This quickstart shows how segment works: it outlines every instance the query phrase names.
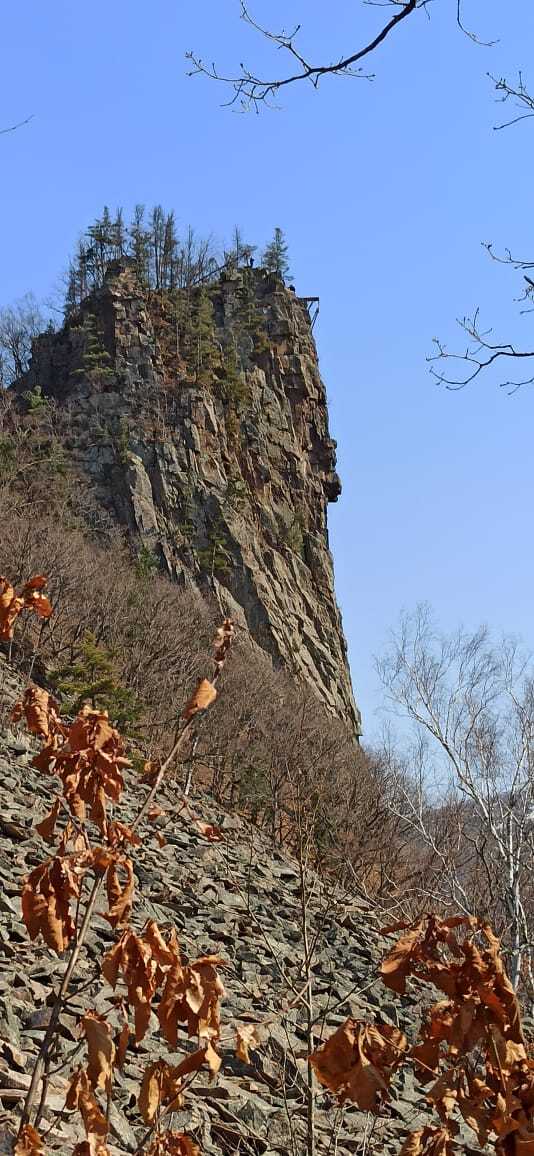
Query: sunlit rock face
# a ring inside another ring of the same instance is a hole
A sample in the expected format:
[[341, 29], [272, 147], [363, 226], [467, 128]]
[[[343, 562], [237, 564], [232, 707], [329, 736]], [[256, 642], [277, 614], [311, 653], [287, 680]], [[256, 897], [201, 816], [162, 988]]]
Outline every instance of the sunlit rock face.
[[53, 396], [70, 414], [69, 448], [106, 510], [128, 530], [143, 559], [160, 563], [175, 580], [213, 590], [223, 610], [228, 610], [277, 664], [308, 681], [327, 708], [360, 731], [359, 713], [354, 703], [340, 614], [336, 602], [327, 528], [327, 505], [338, 498], [341, 487], [335, 468], [335, 444], [329, 435], [325, 387], [321, 379], [306, 301], [259, 268], [226, 273], [209, 285], [195, 289], [148, 293], [138, 284], [131, 261], [112, 265], [102, 289], [88, 297], [59, 333], [39, 337], [23, 390], [39, 385], [44, 395]]

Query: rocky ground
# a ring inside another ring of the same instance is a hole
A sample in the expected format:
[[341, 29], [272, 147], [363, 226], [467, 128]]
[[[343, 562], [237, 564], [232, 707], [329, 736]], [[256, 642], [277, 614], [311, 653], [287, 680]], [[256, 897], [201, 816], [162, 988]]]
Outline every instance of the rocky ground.
[[[165, 927], [175, 926], [184, 952], [190, 957], [214, 951], [224, 957], [223, 1068], [211, 1084], [202, 1071], [192, 1084], [184, 1110], [174, 1114], [174, 1125], [191, 1133], [206, 1156], [236, 1153], [268, 1156], [306, 1153], [305, 1050], [304, 1005], [289, 1006], [303, 987], [299, 886], [296, 864], [238, 817], [222, 812], [206, 796], [191, 797], [196, 812], [222, 828], [224, 841], [210, 844], [176, 808], [177, 791], [170, 786], [159, 801], [166, 813], [156, 821], [165, 825], [166, 846], [159, 847], [152, 826], [135, 855], [136, 893], [133, 921], [136, 930], [150, 917]], [[48, 812], [55, 782], [32, 769], [32, 742], [23, 726], [9, 722], [10, 709], [22, 689], [17, 676], [0, 656], [0, 1118], [1, 1152], [11, 1152], [15, 1118], [29, 1083], [32, 1064], [49, 1018], [54, 989], [64, 969], [64, 961], [41, 943], [31, 944], [21, 920], [19, 895], [23, 876], [47, 856], [48, 848], [33, 827]], [[328, 893], [314, 880], [310, 935], [316, 942], [313, 969], [316, 1044], [349, 1015], [398, 1025], [412, 1033], [420, 1016], [411, 997], [396, 999], [376, 976], [376, 964], [385, 948], [376, 913], [348, 897]], [[97, 917], [63, 1016], [41, 1131], [46, 1134], [46, 1151], [69, 1154], [80, 1135], [75, 1116], [63, 1110], [66, 1076], [75, 1063], [79, 1040], [77, 1016], [92, 1006], [115, 1022], [111, 988], [94, 978], [101, 954], [116, 937], [108, 923]], [[392, 1102], [376, 1120], [348, 1106], [341, 1112], [329, 1095], [317, 1094], [317, 1154], [397, 1152], [407, 1131], [416, 1126], [425, 1110], [424, 1092], [401, 1075]], [[185, 1038], [180, 1051], [170, 1055], [153, 1016], [153, 1029], [140, 1045], [131, 1047], [123, 1072], [117, 1075], [111, 1122], [111, 1146], [114, 1153], [135, 1153], [145, 1130], [136, 1111], [136, 1096], [144, 1064], [162, 1055], [176, 1064], [190, 1046]], [[262, 1044], [247, 1066], [235, 1057], [234, 1021], [265, 1021]], [[131, 819], [140, 801], [129, 782], [120, 818]]]

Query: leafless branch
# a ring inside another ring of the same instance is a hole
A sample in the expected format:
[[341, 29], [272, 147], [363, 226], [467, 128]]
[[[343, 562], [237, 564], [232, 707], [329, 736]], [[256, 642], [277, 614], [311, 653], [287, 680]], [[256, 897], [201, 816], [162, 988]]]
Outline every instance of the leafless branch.
[[510, 101], [519, 111], [517, 116], [494, 126], [496, 131], [509, 127], [521, 121], [534, 117], [534, 98], [528, 91], [524, 83], [522, 73], [519, 71], [517, 84], [511, 84], [504, 78], [498, 78], [489, 73], [487, 74], [494, 84], [499, 95], [497, 99], [503, 103]]
[[[517, 349], [512, 343], [492, 343], [487, 339], [493, 330], [481, 330], [479, 323], [479, 309], [470, 317], [466, 316], [456, 321], [468, 337], [470, 342], [462, 353], [451, 353], [438, 338], [432, 339], [437, 352], [426, 360], [431, 363], [441, 361], [464, 362], [469, 368], [463, 376], [450, 377], [444, 372], [438, 370], [431, 364], [430, 373], [440, 383], [450, 390], [460, 390], [477, 378], [482, 371], [489, 368], [501, 359], [513, 359], [522, 360], [534, 358], [534, 351]], [[516, 392], [523, 386], [534, 382], [534, 375], [517, 380], [507, 380], [500, 383], [501, 388], [507, 389], [510, 395]]]
[[261, 104], [269, 104], [282, 88], [303, 80], [309, 81], [316, 89], [324, 75], [336, 75], [372, 79], [372, 75], [366, 74], [358, 67], [360, 61], [367, 57], [379, 47], [400, 23], [417, 10], [426, 9], [430, 0], [389, 0], [386, 6], [398, 9], [393, 16], [369, 42], [350, 54], [341, 56], [339, 60], [326, 65], [315, 65], [305, 58], [295, 45], [295, 39], [300, 29], [299, 24], [289, 33], [275, 33], [264, 27], [252, 17], [244, 0], [240, 0], [242, 20], [291, 57], [299, 66], [296, 71], [283, 78], [267, 79], [258, 76], [241, 62], [238, 75], [221, 75], [214, 63], [207, 65], [194, 52], [187, 52], [186, 57], [193, 66], [188, 75], [202, 74], [213, 80], [229, 85], [233, 90], [233, 96], [226, 104], [233, 105], [237, 102], [246, 108], [253, 107], [257, 112]]
[[34, 113], [24, 120], [6, 128], [0, 129], [0, 135], [4, 135], [13, 132], [26, 125], [32, 120], [34, 119]]
[[484, 41], [475, 33], [467, 28], [463, 22], [462, 11], [462, 0], [457, 0], [457, 12], [456, 19], [459, 29], [471, 40], [476, 44], [482, 47], [493, 47], [498, 43], [497, 39], [488, 41]]

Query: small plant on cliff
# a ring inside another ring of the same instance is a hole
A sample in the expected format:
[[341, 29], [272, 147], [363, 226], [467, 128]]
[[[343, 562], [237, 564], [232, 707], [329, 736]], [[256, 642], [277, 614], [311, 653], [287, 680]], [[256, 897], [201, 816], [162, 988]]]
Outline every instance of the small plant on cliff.
[[223, 385], [226, 398], [230, 404], [240, 407], [250, 403], [250, 390], [244, 373], [241, 367], [235, 343], [231, 342], [227, 346], [224, 352], [223, 365]]
[[217, 518], [210, 527], [207, 536], [207, 544], [202, 547], [197, 547], [195, 551], [197, 561], [201, 570], [212, 578], [217, 575], [225, 575], [229, 573], [232, 561], [228, 531], [220, 518]]
[[96, 317], [90, 313], [86, 313], [80, 328], [83, 342], [83, 347], [79, 367], [73, 372], [76, 376], [86, 378], [94, 385], [105, 385], [113, 380], [114, 374], [110, 355], [105, 348], [101, 337], [97, 329]]
[[302, 557], [304, 556], [304, 538], [302, 518], [298, 513], [294, 513], [287, 522], [282, 523], [280, 534], [280, 542]]
[[143, 544], [140, 548], [137, 555], [135, 566], [136, 572], [139, 577], [143, 579], [149, 579], [159, 572], [160, 568], [158, 557], [150, 548]]
[[213, 306], [208, 292], [202, 287], [192, 299], [189, 313], [185, 309], [181, 343], [189, 374], [198, 385], [207, 386], [211, 384], [213, 367], [220, 359], [220, 349], [215, 340], [215, 324]]
[[48, 404], [47, 400], [43, 395], [41, 385], [37, 384], [32, 390], [26, 391], [23, 395], [28, 407], [28, 411], [31, 413], [42, 411], [43, 408]]
[[485, 1152], [489, 1146], [500, 1156], [531, 1156], [534, 1145], [534, 1086], [533, 1063], [528, 1054], [516, 993], [506, 973], [500, 951], [500, 943], [486, 922], [464, 914], [441, 920], [430, 913], [411, 923], [402, 923], [382, 929], [385, 935], [401, 930], [401, 936], [379, 969], [384, 982], [396, 995], [404, 996], [408, 977], [438, 989], [441, 998], [425, 1014], [416, 1044], [410, 1045], [402, 1030], [385, 1024], [370, 1024], [350, 1018], [310, 1056], [314, 1071], [321, 1084], [335, 1094], [341, 1103], [348, 1101], [376, 1115], [389, 1100], [392, 1077], [403, 1066], [410, 1065], [419, 1084], [431, 1085], [426, 1096], [438, 1119], [409, 1133], [402, 1147], [400, 1156], [452, 1156], [460, 1151], [472, 1151], [468, 1144], [459, 1144], [460, 1124], [467, 1125]]
[[255, 284], [252, 271], [245, 270], [243, 274], [243, 281], [240, 293], [239, 323], [253, 343], [254, 352], [257, 356], [269, 350], [269, 343], [265, 316], [258, 304], [255, 291]]

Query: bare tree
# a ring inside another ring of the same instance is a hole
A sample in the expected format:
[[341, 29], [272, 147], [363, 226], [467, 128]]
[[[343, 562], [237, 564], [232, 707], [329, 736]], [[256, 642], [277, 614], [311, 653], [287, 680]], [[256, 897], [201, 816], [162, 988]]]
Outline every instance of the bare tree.
[[[518, 373], [500, 380], [498, 384], [512, 395], [523, 386], [534, 383], [534, 348], [520, 348], [515, 342], [495, 340], [492, 328], [485, 328], [481, 322], [478, 307], [473, 314], [458, 318], [457, 323], [468, 339], [465, 348], [451, 352], [441, 340], [434, 338], [435, 353], [428, 358], [431, 376], [451, 390], [461, 390], [484, 372], [511, 362], [518, 369]], [[534, 117], [534, 99], [524, 82], [523, 75], [519, 71], [517, 83], [490, 75], [500, 102], [512, 105], [517, 114], [493, 126], [497, 132], [523, 121]], [[523, 273], [524, 284], [519, 299], [521, 315], [530, 314], [534, 308], [534, 281], [527, 271], [534, 270], [534, 262], [531, 258], [515, 256], [509, 248], [505, 248], [503, 253], [496, 252], [492, 242], [482, 242], [492, 260]], [[518, 368], [526, 364], [526, 371]]]
[[[356, 78], [373, 79], [373, 75], [364, 71], [360, 63], [376, 51], [401, 23], [419, 10], [429, 16], [429, 7], [433, 0], [363, 0], [372, 6], [393, 9], [390, 18], [364, 43], [349, 50], [342, 49], [334, 61], [316, 64], [309, 60], [297, 46], [297, 39], [302, 25], [298, 25], [290, 31], [275, 32], [259, 23], [251, 14], [246, 0], [240, 0], [240, 16], [245, 23], [272, 44], [274, 48], [288, 59], [292, 67], [286, 76], [261, 77], [244, 64], [240, 64], [239, 69], [235, 74], [226, 75], [220, 72], [214, 63], [207, 65], [195, 52], [187, 52], [186, 57], [192, 65], [189, 75], [202, 74], [230, 88], [233, 94], [227, 103], [231, 105], [239, 103], [245, 108], [253, 108], [257, 111], [264, 104], [270, 105], [284, 88], [306, 80], [316, 89], [323, 78], [328, 75]], [[491, 46], [495, 41], [483, 41], [465, 26], [462, 14], [462, 0], [456, 0], [455, 9], [456, 22], [461, 31], [476, 43]]]
[[404, 616], [387, 653], [378, 666], [389, 700], [408, 723], [413, 741], [407, 751], [389, 743], [389, 764], [396, 772], [398, 790], [393, 793], [391, 805], [413, 831], [414, 843], [432, 851], [419, 897], [494, 920], [508, 949], [510, 974], [516, 988], [523, 983], [531, 1000], [534, 996], [533, 955], [532, 857], [534, 846], [534, 670], [529, 656], [524, 656], [512, 640], [495, 647], [485, 627], [473, 632], [460, 631], [449, 637], [438, 635], [427, 607], [420, 607], [413, 615]]
[[0, 385], [8, 386], [23, 375], [29, 367], [33, 339], [45, 328], [45, 320], [33, 295], [29, 293], [12, 305], [0, 310]]

